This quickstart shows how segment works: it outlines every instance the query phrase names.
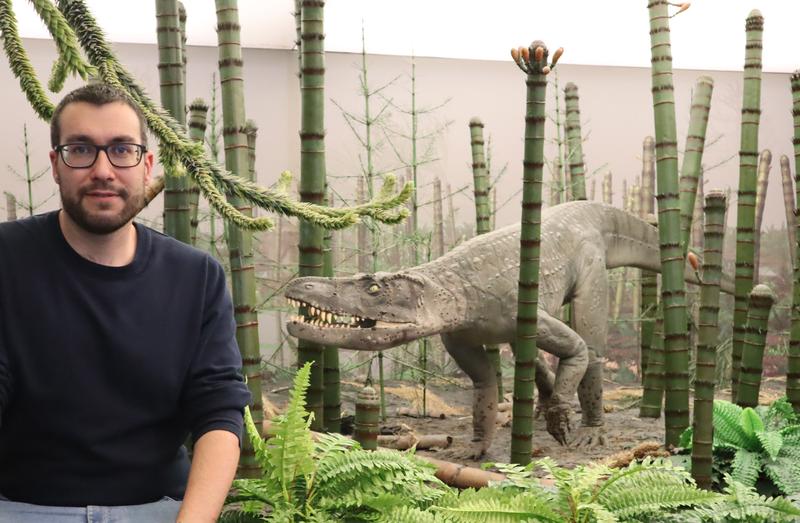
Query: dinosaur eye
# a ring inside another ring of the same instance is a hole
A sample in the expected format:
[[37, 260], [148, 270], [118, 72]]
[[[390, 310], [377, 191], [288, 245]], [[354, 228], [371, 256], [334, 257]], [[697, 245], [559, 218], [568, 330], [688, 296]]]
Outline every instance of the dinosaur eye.
[[372, 283], [368, 288], [368, 293], [373, 294], [377, 294], [380, 290], [380, 286], [376, 283]]

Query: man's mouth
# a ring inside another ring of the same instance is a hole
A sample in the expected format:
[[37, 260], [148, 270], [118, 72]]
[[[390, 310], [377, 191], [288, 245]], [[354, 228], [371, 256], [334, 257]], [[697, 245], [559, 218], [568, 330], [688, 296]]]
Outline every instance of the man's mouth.
[[103, 199], [109, 199], [121, 196], [117, 193], [112, 191], [88, 191], [85, 195], [92, 198]]

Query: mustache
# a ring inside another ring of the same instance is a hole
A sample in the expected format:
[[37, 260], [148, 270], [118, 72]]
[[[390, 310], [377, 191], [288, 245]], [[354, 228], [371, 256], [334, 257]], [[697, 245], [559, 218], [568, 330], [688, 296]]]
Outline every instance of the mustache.
[[93, 183], [92, 185], [85, 187], [80, 190], [80, 195], [84, 196], [90, 192], [96, 191], [109, 192], [113, 193], [118, 196], [124, 199], [128, 198], [129, 194], [128, 190], [123, 187], [115, 187], [111, 184], [101, 182], [99, 183]]

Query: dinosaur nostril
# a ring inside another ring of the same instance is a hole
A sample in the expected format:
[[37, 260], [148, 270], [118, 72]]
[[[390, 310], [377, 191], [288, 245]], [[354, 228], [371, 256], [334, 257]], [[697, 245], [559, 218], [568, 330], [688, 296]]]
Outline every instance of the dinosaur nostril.
[[305, 286], [306, 289], [311, 289], [313, 288], [313, 284], [311, 283], [306, 283]]

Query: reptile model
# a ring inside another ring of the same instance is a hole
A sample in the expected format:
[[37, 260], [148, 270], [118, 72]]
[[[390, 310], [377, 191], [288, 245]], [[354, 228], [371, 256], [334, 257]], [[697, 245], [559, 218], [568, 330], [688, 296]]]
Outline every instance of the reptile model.
[[[448, 352], [473, 382], [473, 444], [468, 454], [476, 458], [486, 453], [495, 431], [497, 393], [494, 371], [483, 345], [515, 342], [519, 259], [520, 227], [516, 224], [476, 237], [429, 263], [392, 273], [361, 274], [338, 278], [304, 277], [290, 281], [284, 293], [292, 305], [305, 307], [307, 316], [295, 316], [287, 322], [289, 334], [321, 344], [359, 350], [382, 350], [439, 333]], [[571, 410], [568, 403], [577, 389], [582, 413], [582, 426], [575, 443], [586, 445], [603, 444], [602, 362], [607, 340], [608, 285], [606, 269], [627, 266], [656, 271], [661, 270], [657, 229], [631, 214], [599, 202], [575, 201], [544, 210], [542, 220], [537, 347], [560, 358], [554, 377], [542, 360], [537, 363], [536, 382], [539, 393], [539, 408], [544, 411], [548, 431], [559, 443], [566, 444]], [[564, 303], [573, 303], [574, 330], [555, 317]]]

